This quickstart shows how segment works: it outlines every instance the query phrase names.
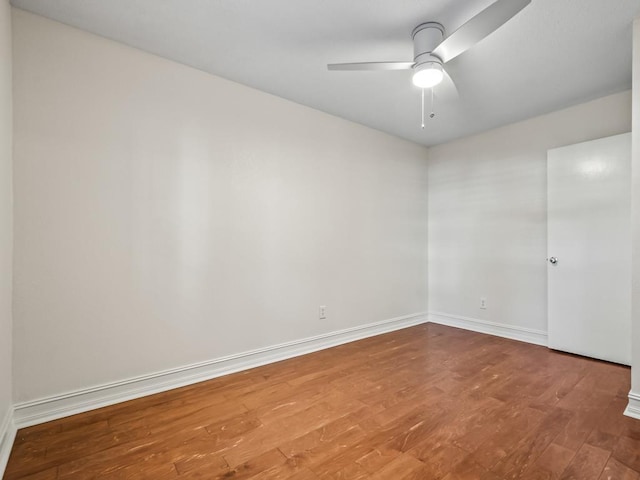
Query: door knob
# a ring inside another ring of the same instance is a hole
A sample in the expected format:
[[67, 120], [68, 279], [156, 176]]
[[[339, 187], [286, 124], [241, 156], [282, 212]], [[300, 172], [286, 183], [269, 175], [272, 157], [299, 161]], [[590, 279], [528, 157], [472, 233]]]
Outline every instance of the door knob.
[[558, 263], [558, 259], [555, 257], [551, 257], [547, 260], [552, 264], [554, 264], [554, 265]]

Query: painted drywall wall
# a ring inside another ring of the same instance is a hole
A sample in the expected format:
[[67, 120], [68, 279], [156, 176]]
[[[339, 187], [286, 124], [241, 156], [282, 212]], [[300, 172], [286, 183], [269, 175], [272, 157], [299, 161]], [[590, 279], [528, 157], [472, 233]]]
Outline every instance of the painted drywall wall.
[[[427, 310], [426, 148], [198, 71], [19, 10], [14, 10], [15, 132], [15, 401], [22, 402], [333, 331]], [[318, 319], [318, 306], [327, 306], [327, 319]]]
[[632, 154], [632, 390], [630, 406], [634, 408], [634, 414], [640, 419], [640, 18], [634, 21], [633, 72], [633, 109]]
[[[570, 108], [432, 148], [429, 152], [429, 221], [429, 306], [431, 311], [541, 332], [547, 332], [547, 303], [546, 156], [548, 149], [631, 131], [631, 92], [623, 92]], [[486, 309], [480, 309], [480, 297], [486, 298]]]
[[[12, 314], [11, 309], [12, 299], [12, 155], [12, 56], [11, 11], [8, 0], [0, 0], [0, 447], [2, 443], [2, 437], [5, 432], [6, 420], [12, 407]], [[2, 470], [2, 458], [0, 458], [0, 473]]]

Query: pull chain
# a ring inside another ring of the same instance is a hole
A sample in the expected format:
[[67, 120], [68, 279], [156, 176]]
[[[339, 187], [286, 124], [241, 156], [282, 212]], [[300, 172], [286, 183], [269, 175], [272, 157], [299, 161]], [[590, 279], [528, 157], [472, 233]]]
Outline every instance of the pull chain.
[[434, 90], [432, 87], [431, 92], [431, 109], [430, 118], [434, 118], [435, 117], [434, 108]]
[[422, 89], [422, 112], [421, 117], [422, 121], [421, 128], [424, 129], [425, 127], [425, 108], [424, 93], [424, 89]]
[[[422, 120], [421, 127], [423, 129], [425, 129], [425, 93], [423, 88], [421, 94], [422, 98], [422, 102], [421, 119]], [[431, 92], [431, 97], [430, 112], [429, 116], [432, 120], [435, 116], [434, 107], [434, 92], [432, 87]]]

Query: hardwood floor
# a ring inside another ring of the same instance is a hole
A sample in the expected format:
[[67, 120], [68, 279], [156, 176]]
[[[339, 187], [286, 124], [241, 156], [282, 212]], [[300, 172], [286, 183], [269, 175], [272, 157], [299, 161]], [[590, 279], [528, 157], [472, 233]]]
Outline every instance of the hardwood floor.
[[372, 338], [214, 380], [25, 429], [19, 431], [4, 479], [258, 479], [314, 480], [329, 479], [423, 480], [428, 479], [577, 479], [640, 480], [640, 422], [623, 416], [630, 379], [629, 368], [556, 352], [540, 347], [437, 325], [427, 324]]

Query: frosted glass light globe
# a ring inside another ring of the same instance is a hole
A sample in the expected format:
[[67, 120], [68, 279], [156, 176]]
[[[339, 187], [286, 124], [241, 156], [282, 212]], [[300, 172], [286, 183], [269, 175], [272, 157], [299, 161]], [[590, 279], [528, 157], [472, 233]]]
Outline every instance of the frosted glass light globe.
[[414, 85], [420, 88], [431, 88], [441, 83], [444, 77], [444, 73], [441, 64], [436, 62], [429, 62], [424, 64], [420, 65], [415, 68], [415, 72], [412, 79]]

